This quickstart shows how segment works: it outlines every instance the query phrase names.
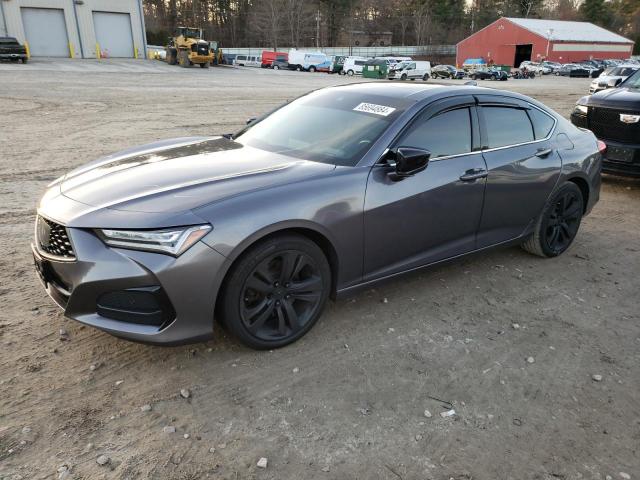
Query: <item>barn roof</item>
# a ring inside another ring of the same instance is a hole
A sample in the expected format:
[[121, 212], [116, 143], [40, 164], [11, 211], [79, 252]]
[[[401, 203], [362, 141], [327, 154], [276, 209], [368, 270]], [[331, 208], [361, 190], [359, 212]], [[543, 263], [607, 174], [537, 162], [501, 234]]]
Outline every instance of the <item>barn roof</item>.
[[[588, 22], [565, 21], [521, 18], [505, 18], [509, 21], [536, 34], [554, 41], [592, 42], [607, 43], [634, 43], [630, 40], [603, 28]], [[549, 30], [553, 31], [549, 37]]]

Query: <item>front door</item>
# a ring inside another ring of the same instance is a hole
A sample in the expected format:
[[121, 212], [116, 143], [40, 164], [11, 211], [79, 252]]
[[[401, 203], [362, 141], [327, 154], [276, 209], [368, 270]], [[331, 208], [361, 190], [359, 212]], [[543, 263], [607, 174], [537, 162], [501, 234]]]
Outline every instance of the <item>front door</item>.
[[420, 113], [392, 147], [414, 147], [430, 150], [431, 156], [427, 169], [412, 176], [400, 180], [392, 178], [393, 168], [383, 163], [373, 167], [369, 177], [366, 195], [364, 220], [365, 242], [364, 276], [366, 281], [404, 271], [468, 252], [475, 248], [475, 239], [482, 209], [486, 171], [486, 166], [479, 149], [479, 132], [474, 97], [464, 96], [439, 102]]
[[490, 96], [478, 96], [480, 104], [478, 108], [483, 136], [483, 154], [488, 170], [484, 208], [478, 234], [478, 248], [480, 248], [515, 239], [524, 233], [536, 220], [559, 178], [561, 167], [561, 161], [551, 137], [556, 123], [555, 119], [533, 105], [508, 98], [508, 103], [501, 102], [506, 97]]

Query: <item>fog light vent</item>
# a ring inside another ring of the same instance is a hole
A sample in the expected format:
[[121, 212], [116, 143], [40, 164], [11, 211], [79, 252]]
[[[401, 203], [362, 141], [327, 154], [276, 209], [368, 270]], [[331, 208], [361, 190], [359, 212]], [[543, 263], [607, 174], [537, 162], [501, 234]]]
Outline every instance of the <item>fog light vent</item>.
[[99, 297], [97, 304], [97, 313], [103, 317], [124, 322], [147, 325], [160, 326], [166, 322], [173, 319], [175, 315], [167, 297], [159, 286], [130, 289], [105, 293]]

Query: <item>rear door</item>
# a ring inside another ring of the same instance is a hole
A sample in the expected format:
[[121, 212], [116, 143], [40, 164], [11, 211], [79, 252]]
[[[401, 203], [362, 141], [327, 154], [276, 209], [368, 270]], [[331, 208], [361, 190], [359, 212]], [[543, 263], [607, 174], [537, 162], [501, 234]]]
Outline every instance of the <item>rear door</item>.
[[392, 167], [382, 163], [373, 167], [367, 183], [364, 220], [365, 234], [365, 280], [375, 279], [472, 251], [475, 247], [475, 238], [482, 210], [486, 172], [486, 166], [479, 148], [479, 133], [474, 97], [462, 96], [435, 103], [418, 115], [391, 147], [415, 147], [429, 150], [432, 155], [426, 170], [400, 180], [391, 177]]
[[487, 165], [488, 173], [483, 211], [478, 234], [478, 249], [517, 238], [536, 220], [559, 178], [561, 167], [561, 159], [551, 138], [556, 124], [555, 118], [534, 106], [523, 101], [506, 97], [487, 95], [478, 95], [482, 145], [482, 153]]

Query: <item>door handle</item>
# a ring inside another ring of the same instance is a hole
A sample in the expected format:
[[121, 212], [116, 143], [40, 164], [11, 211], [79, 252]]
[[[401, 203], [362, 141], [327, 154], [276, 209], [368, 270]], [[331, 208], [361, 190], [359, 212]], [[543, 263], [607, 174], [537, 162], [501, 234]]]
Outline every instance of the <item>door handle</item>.
[[538, 149], [535, 155], [538, 157], [543, 158], [549, 156], [553, 151], [552, 149], [548, 148], [545, 149], [543, 148], [539, 149]]
[[469, 182], [474, 181], [478, 179], [488, 177], [488, 171], [483, 169], [476, 169], [474, 170], [469, 170], [459, 177], [460, 181]]

